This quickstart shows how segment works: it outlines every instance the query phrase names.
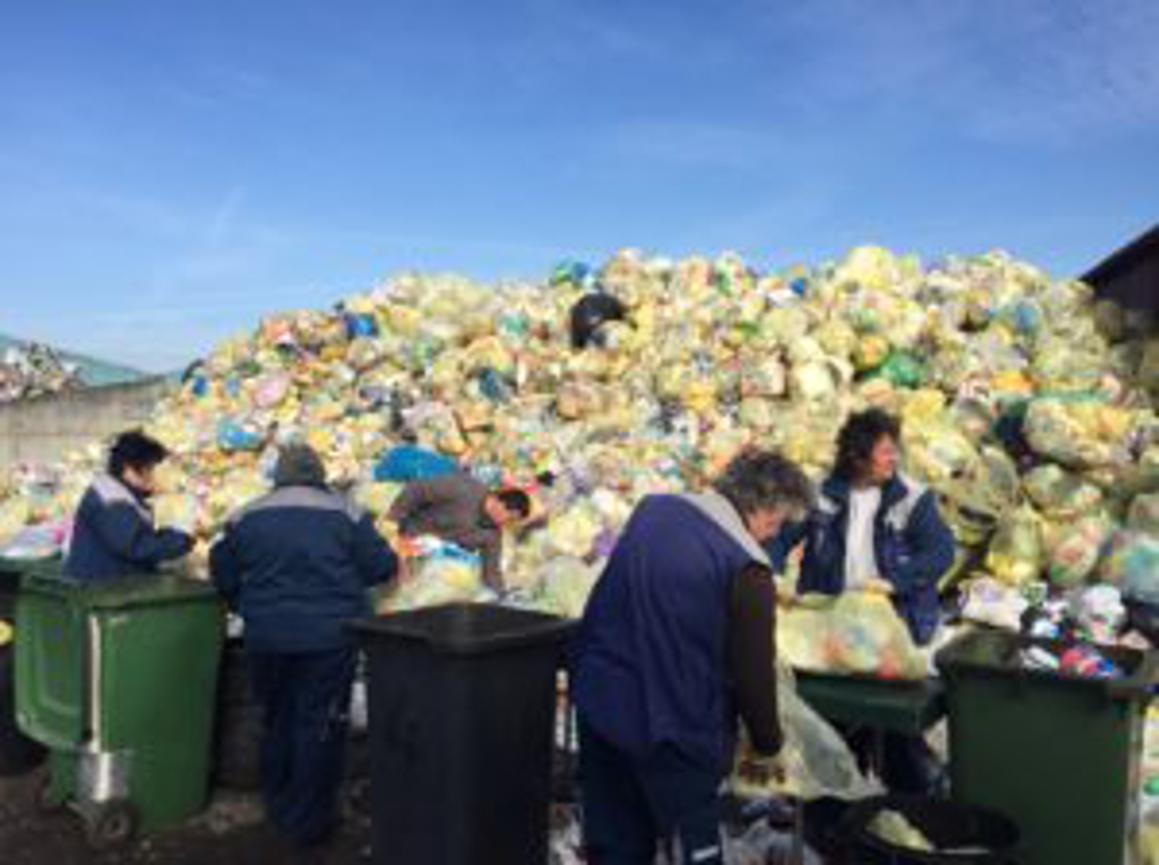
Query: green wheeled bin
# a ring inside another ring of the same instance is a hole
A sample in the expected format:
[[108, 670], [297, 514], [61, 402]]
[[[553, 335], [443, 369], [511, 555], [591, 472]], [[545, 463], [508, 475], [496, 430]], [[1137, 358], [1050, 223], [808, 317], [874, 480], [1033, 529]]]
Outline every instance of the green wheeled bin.
[[1067, 645], [989, 630], [970, 633], [941, 650], [936, 659], [947, 686], [952, 794], [956, 800], [1007, 814], [1018, 825], [1022, 840], [1016, 859], [1022, 865], [1120, 865], [1137, 862], [1136, 825], [1144, 717], [1156, 668], [1155, 655], [1122, 649], [1100, 650], [1125, 674], [1113, 680], [1089, 679], [1025, 667], [1023, 652], [1035, 646], [1059, 657]]
[[179, 823], [203, 810], [208, 794], [217, 676], [224, 630], [221, 603], [210, 585], [172, 576], [142, 576], [95, 584], [82, 584], [41, 573], [25, 574], [16, 608], [18, 640], [16, 656], [17, 721], [26, 734], [50, 748], [50, 778], [41, 796], [44, 807], [71, 806], [84, 818], [90, 841], [97, 847], [126, 842], [139, 830], [152, 831]]

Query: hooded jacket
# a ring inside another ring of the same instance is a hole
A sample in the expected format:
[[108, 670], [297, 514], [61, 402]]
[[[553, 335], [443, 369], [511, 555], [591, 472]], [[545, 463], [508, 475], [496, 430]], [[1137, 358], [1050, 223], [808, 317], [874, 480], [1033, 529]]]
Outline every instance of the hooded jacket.
[[154, 572], [162, 562], [184, 556], [193, 547], [193, 540], [187, 533], [171, 528], [156, 529], [154, 515], [148, 501], [119, 479], [107, 474], [97, 476], [82, 497], [75, 515], [72, 537], [64, 565], [64, 575], [80, 581], [95, 582]]
[[350, 647], [355, 641], [345, 626], [350, 621], [370, 614], [367, 588], [395, 576], [398, 558], [376, 530], [370, 517], [339, 495], [323, 487], [292, 485], [278, 487], [271, 493], [252, 502], [229, 519], [221, 538], [210, 551], [211, 578], [231, 609], [243, 616], [247, 649], [258, 651], [292, 653], [326, 651]]
[[[934, 494], [924, 486], [898, 473], [883, 486], [880, 506], [874, 518], [874, 553], [879, 576], [893, 585], [893, 604], [919, 646], [929, 642], [940, 619], [937, 582], [954, 562], [955, 548], [954, 536], [940, 516]], [[774, 569], [781, 571], [790, 552], [803, 541], [805, 546], [798, 592], [837, 595], [845, 590], [846, 543], [852, 487], [848, 481], [833, 475], [823, 483], [817, 506], [803, 522], [787, 525], [767, 547]]]
[[[672, 745], [701, 766], [723, 771], [731, 762], [739, 712], [760, 752], [776, 753], [781, 740], [775, 700], [776, 686], [773, 647], [773, 585], [766, 555], [745, 528], [741, 517], [725, 498], [712, 493], [698, 496], [655, 495], [646, 497], [635, 509], [589, 600], [574, 650], [572, 686], [578, 713], [596, 734], [622, 751], [643, 758], [662, 745]], [[768, 612], [752, 649], [737, 653], [734, 636], [748, 629], [737, 625], [737, 588], [756, 576], [764, 598], [748, 595], [746, 610], [763, 605]], [[734, 661], [739, 654], [762, 656], [740, 683]]]

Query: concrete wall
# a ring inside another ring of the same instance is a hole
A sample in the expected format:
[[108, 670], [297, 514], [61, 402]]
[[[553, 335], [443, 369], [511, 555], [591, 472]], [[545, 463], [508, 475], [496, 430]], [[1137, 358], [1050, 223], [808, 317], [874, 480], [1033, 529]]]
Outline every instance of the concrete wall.
[[103, 440], [115, 433], [141, 424], [147, 419], [156, 403], [172, 384], [159, 377], [129, 384], [109, 386], [47, 396], [0, 406], [0, 471], [18, 462], [44, 462], [58, 459], [75, 448]]

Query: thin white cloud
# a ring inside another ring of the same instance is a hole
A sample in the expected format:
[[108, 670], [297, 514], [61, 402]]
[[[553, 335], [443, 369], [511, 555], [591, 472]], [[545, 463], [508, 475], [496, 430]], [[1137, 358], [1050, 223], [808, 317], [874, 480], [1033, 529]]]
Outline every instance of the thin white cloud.
[[214, 212], [207, 228], [205, 239], [206, 245], [210, 247], [218, 247], [226, 240], [227, 236], [237, 220], [239, 212], [246, 195], [244, 187], [234, 186], [227, 192]]
[[825, 3], [762, 3], [763, 27], [798, 47], [790, 77], [792, 87], [770, 84], [769, 93], [779, 101], [819, 122], [835, 126], [877, 114], [883, 122], [896, 121], [902, 126], [931, 124], [982, 139], [1060, 143], [1112, 136], [1153, 125], [1159, 115], [1159, 4], [1149, 0], [1116, 0], [1102, 4], [1077, 0], [944, 0], [921, 2], [833, 0]]

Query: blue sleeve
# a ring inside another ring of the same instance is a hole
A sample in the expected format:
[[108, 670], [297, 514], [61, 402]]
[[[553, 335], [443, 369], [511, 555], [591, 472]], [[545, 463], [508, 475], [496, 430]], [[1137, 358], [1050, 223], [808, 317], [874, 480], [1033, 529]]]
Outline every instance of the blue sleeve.
[[398, 559], [394, 551], [376, 529], [369, 515], [363, 515], [356, 523], [354, 542], [354, 553], [358, 570], [364, 584], [368, 587], [391, 580], [398, 572]]
[[805, 539], [808, 532], [808, 521], [786, 523], [772, 540], [766, 543], [764, 548], [770, 559], [773, 572], [777, 574], [783, 574], [789, 554]]
[[231, 610], [236, 610], [238, 597], [240, 593], [242, 580], [241, 568], [237, 555], [232, 529], [228, 524], [223, 535], [211, 548], [209, 562], [211, 578], [218, 592]]
[[955, 556], [955, 540], [953, 534], [940, 515], [934, 494], [928, 491], [919, 501], [906, 528], [906, 538], [910, 551], [910, 559], [899, 567], [897, 584], [906, 587], [921, 586], [936, 583], [952, 566]]
[[193, 538], [184, 532], [170, 528], [157, 529], [147, 521], [131, 505], [116, 503], [93, 509], [90, 524], [106, 546], [118, 556], [150, 570], [154, 569], [160, 562], [181, 557], [193, 547]]

